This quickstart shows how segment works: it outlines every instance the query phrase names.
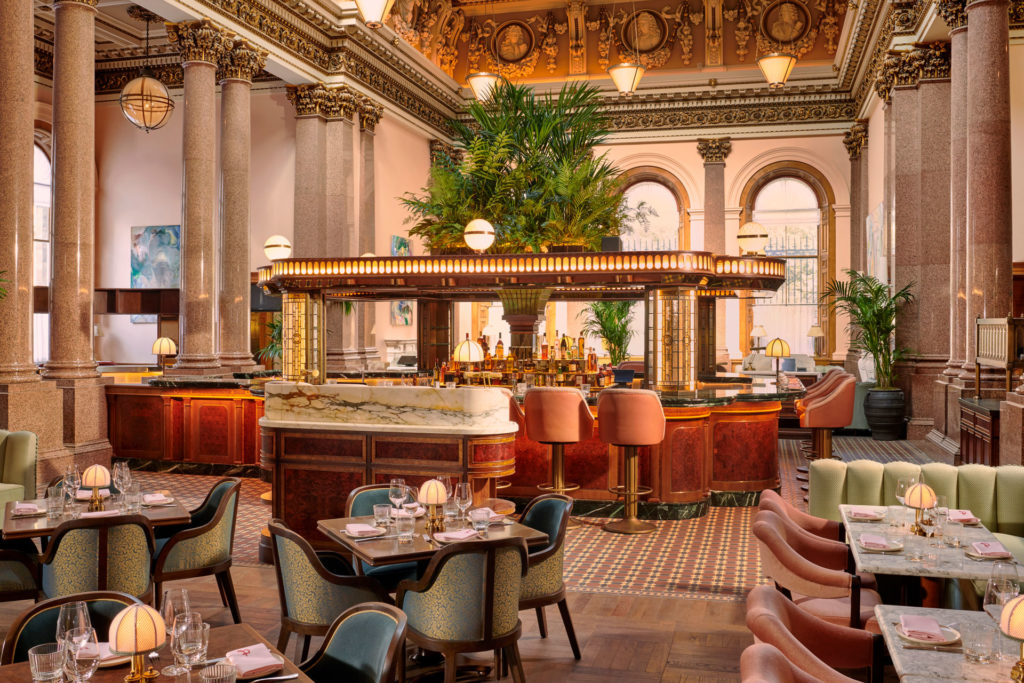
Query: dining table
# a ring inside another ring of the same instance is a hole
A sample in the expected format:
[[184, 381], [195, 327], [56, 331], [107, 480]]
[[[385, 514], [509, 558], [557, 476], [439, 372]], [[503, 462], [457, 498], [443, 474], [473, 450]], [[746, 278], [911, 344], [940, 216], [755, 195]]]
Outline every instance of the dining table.
[[[230, 651], [262, 643], [283, 660], [283, 667], [281, 671], [266, 676], [275, 676], [297, 674], [297, 678], [290, 680], [299, 683], [311, 683], [311, 679], [300, 671], [297, 666], [248, 624], [243, 623], [210, 628], [208, 659], [220, 658]], [[21, 662], [0, 667], [0, 681], [7, 683], [31, 683], [32, 679], [28, 662]], [[89, 683], [122, 683], [129, 670], [128, 663], [115, 666], [99, 668], [89, 680]], [[199, 681], [198, 666], [189, 673], [175, 677], [161, 676], [157, 680], [166, 683], [194, 683]], [[158, 670], [170, 663], [170, 656], [165, 647], [159, 651], [160, 657], [154, 660], [146, 659]]]
[[941, 626], [955, 629], [960, 632], [971, 626], [996, 629], [995, 621], [986, 613], [978, 611], [898, 606], [894, 605], [876, 605], [874, 610], [884, 641], [892, 659], [893, 665], [902, 683], [923, 683], [927, 681], [961, 681], [974, 683], [1001, 682], [1010, 680], [1010, 671], [1019, 656], [1020, 643], [1000, 633], [996, 636], [996, 645], [1004, 655], [1003, 659], [982, 663], [966, 661], [961, 642], [950, 646], [929, 646], [911, 642], [900, 635], [897, 630], [901, 616], [906, 614], [933, 617]]
[[[34, 503], [42, 513], [30, 515], [14, 515], [16, 502], [10, 501], [5, 504], [2, 531], [2, 536], [6, 540], [51, 536], [60, 524], [73, 518], [66, 513], [57, 519], [50, 519], [46, 513], [46, 498], [17, 502], [24, 503]], [[154, 527], [185, 524], [191, 520], [189, 511], [175, 497], [170, 504], [149, 506], [143, 505], [139, 513], [147, 518]], [[88, 501], [75, 503], [80, 513], [87, 511]]]

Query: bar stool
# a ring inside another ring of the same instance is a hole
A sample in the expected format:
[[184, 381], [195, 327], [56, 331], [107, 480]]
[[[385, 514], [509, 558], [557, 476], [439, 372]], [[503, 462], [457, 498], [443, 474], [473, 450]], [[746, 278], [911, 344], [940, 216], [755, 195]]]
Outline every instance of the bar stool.
[[852, 423], [856, 380], [852, 375], [847, 375], [839, 381], [831, 391], [806, 403], [800, 417], [800, 427], [812, 429], [813, 450], [816, 458], [832, 458], [832, 429], [848, 427]]
[[581, 392], [573, 388], [549, 387], [533, 387], [527, 391], [524, 400], [524, 407], [527, 438], [550, 446], [551, 481], [537, 486], [541, 491], [563, 494], [579, 489], [579, 484], [565, 482], [564, 448], [566, 444], [578, 443], [592, 436], [594, 419]]
[[605, 389], [600, 392], [598, 402], [598, 423], [600, 439], [606, 443], [620, 448], [624, 459], [625, 485], [611, 487], [609, 491], [624, 498], [624, 518], [604, 524], [603, 529], [610, 532], [631, 534], [650, 533], [656, 529], [655, 525], [637, 519], [638, 497], [651, 494], [652, 488], [639, 485], [639, 447], [659, 444], [664, 438], [666, 421], [660, 400], [655, 392], [646, 390], [622, 389]]
[[[794, 407], [798, 417], [804, 412], [807, 404], [819, 397], [827, 394], [836, 388], [842, 379], [851, 375], [843, 370], [837, 368], [833, 368], [814, 384], [807, 389], [802, 396], [794, 401]], [[812, 460], [817, 458], [812, 440], [801, 440], [800, 449], [805, 458]], [[796, 468], [798, 473], [797, 480], [807, 482], [808, 466], [801, 466]]]

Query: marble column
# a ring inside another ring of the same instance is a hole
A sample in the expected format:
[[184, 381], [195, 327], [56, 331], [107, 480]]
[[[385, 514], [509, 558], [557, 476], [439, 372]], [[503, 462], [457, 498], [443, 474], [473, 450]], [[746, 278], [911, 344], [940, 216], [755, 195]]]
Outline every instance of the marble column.
[[[359, 232], [358, 245], [360, 254], [374, 251], [375, 227], [375, 162], [374, 151], [375, 129], [383, 113], [383, 107], [366, 96], [359, 100], [358, 114], [360, 123], [360, 153]], [[359, 305], [358, 334], [361, 344], [359, 353], [367, 364], [381, 360], [376, 337], [376, 304], [372, 302]]]
[[219, 355], [222, 366], [237, 371], [251, 370], [256, 365], [251, 352], [250, 329], [250, 217], [251, 87], [253, 78], [265, 65], [266, 53], [243, 40], [237, 40], [220, 64], [221, 102], [221, 228], [219, 312]]
[[33, 361], [32, 321], [33, 305], [33, 158], [34, 90], [26, 85], [32, 83], [34, 75], [33, 0], [9, 0], [0, 4], [0, 111], [0, 209], [0, 285], [7, 293], [0, 298], [0, 320], [4, 321], [4, 339], [0, 346], [0, 429], [12, 431], [27, 430], [38, 435], [37, 478], [44, 482], [64, 468], [71, 457], [63, 445], [62, 393], [53, 381], [41, 381]]
[[215, 312], [217, 297], [215, 227], [214, 222], [216, 203], [216, 84], [217, 66], [233, 45], [233, 38], [209, 20], [167, 24], [169, 42], [178, 46], [184, 71], [183, 141], [183, 196], [180, 307], [180, 339], [178, 360], [172, 371], [177, 374], [218, 374], [221, 370], [217, 347]]
[[[325, 176], [326, 198], [326, 254], [333, 256], [358, 256], [358, 235], [355, 216], [355, 190], [354, 157], [355, 135], [353, 120], [357, 110], [358, 96], [347, 86], [330, 89], [326, 117], [326, 163]], [[325, 344], [328, 371], [352, 370], [361, 367], [360, 357], [356, 347], [356, 318], [350, 303], [328, 302], [326, 307], [327, 329]]]
[[[864, 271], [866, 264], [866, 240], [864, 232], [867, 199], [866, 170], [868, 165], [863, 153], [867, 145], [868, 130], [866, 121], [857, 121], [844, 136], [844, 144], [849, 154], [851, 183], [850, 200], [850, 268], [856, 271]], [[847, 353], [844, 366], [848, 372], [856, 373], [859, 353], [851, 349]]]
[[[726, 253], [725, 182], [724, 178], [725, 160], [731, 151], [731, 142], [729, 138], [698, 138], [698, 151], [704, 162], [704, 250], [720, 255]], [[718, 300], [715, 307], [715, 355], [716, 363], [728, 362], [729, 357], [726, 333], [726, 301]]]
[[326, 165], [327, 161], [325, 109], [329, 105], [330, 93], [322, 83], [288, 86], [288, 97], [295, 107], [296, 121], [296, 146], [293, 256], [298, 257], [320, 256], [326, 253]]

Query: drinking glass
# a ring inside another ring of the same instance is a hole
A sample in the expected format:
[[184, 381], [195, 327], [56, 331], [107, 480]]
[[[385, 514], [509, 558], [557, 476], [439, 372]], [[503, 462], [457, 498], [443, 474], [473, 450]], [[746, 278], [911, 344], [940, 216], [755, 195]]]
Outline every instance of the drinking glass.
[[141, 505], [142, 497], [139, 482], [130, 482], [127, 486], [124, 496], [124, 505], [126, 513], [139, 513], [141, 510]]
[[89, 628], [92, 626], [86, 603], [82, 601], [63, 603], [59, 609], [56, 631], [55, 636], [58, 643], [62, 642], [68, 632], [76, 629]]
[[46, 643], [34, 646], [28, 650], [28, 656], [31, 674], [33, 681], [43, 681], [60, 680], [62, 676], [63, 656], [63, 643], [59, 641], [55, 643]]
[[[996, 562], [993, 566], [991, 577], [988, 581], [983, 601], [984, 610], [998, 625], [1004, 605], [1017, 596], [1019, 590], [1016, 567], [1012, 564], [1004, 562]], [[998, 639], [992, 656], [996, 659], [1004, 659]]]
[[944, 540], [947, 546], [957, 548], [961, 546], [961, 539], [963, 531], [963, 524], [955, 521], [947, 521], [944, 528]]
[[393, 505], [397, 509], [401, 509], [402, 504], [406, 498], [406, 488], [404, 479], [400, 478], [394, 478], [390, 480], [389, 492], [388, 496]]
[[[190, 612], [190, 600], [186, 589], [172, 589], [165, 591], [161, 608], [161, 616], [163, 617], [168, 638], [173, 640], [174, 632], [174, 627], [177, 617]], [[177, 676], [185, 673], [187, 669], [181, 666], [176, 662], [164, 668], [161, 673], [166, 676]]]
[[917, 482], [917, 478], [912, 476], [907, 477], [898, 478], [895, 496], [901, 505], [905, 505], [905, 494], [907, 490]]
[[992, 660], [993, 643], [996, 631], [992, 626], [986, 623], [977, 624], [973, 623], [963, 623], [961, 630], [964, 654], [967, 661], [975, 663], [986, 663]]
[[887, 511], [887, 518], [890, 527], [898, 530], [903, 527], [905, 518], [905, 509], [900, 506], [888, 506]]
[[63, 514], [64, 510], [64, 498], [60, 487], [54, 486], [48, 489], [46, 498], [47, 514], [47, 518], [52, 520], [60, 518]]
[[459, 512], [458, 507], [454, 499], [450, 497], [446, 502], [443, 507], [446, 529], [453, 528]]
[[204, 683], [236, 683], [237, 668], [229, 664], [214, 664], [203, 669], [199, 672], [200, 680]]
[[374, 524], [378, 527], [387, 527], [390, 519], [391, 505], [384, 503], [386, 504], [377, 504], [373, 505]]
[[466, 520], [466, 512], [472, 504], [472, 491], [469, 483], [461, 482], [457, 484], [455, 492], [455, 500], [460, 512], [460, 520]]
[[396, 527], [398, 538], [398, 542], [403, 543], [408, 543], [412, 541], [415, 524], [415, 518], [411, 515], [404, 514], [395, 518]]
[[934, 547], [942, 547], [945, 545], [943, 539], [945, 526], [947, 522], [948, 512], [948, 508], [936, 506], [931, 512], [934, 526], [933, 537], [931, 544]]
[[935, 526], [933, 517], [931, 516], [932, 510], [922, 510], [921, 519], [919, 525], [925, 534], [924, 538], [926, 545], [934, 530]]
[[78, 683], [89, 680], [98, 668], [100, 653], [95, 629], [88, 627], [86, 628], [75, 628], [65, 633], [63, 644], [64, 655], [63, 662], [64, 674], [74, 683]]
[[438, 476], [437, 479], [444, 485], [446, 492], [447, 496], [449, 499], [452, 497], [453, 489], [453, 478], [446, 476]]
[[483, 509], [474, 509], [469, 512], [470, 521], [474, 530], [483, 535], [485, 535], [489, 525], [490, 514], [489, 510]]
[[65, 500], [65, 511], [71, 513], [72, 520], [77, 518], [79, 512], [77, 506], [77, 493], [81, 486], [81, 477], [76, 465], [68, 468], [62, 480], [62, 487]]
[[203, 622], [201, 616], [198, 612], [188, 612], [177, 616], [174, 623], [173, 646], [176, 656], [187, 670], [192, 666], [200, 662], [202, 653], [204, 649], [204, 643], [208, 643], [209, 625]]
[[114, 486], [123, 494], [132, 483], [132, 477], [130, 469], [127, 462], [121, 461], [114, 464], [113, 479]]

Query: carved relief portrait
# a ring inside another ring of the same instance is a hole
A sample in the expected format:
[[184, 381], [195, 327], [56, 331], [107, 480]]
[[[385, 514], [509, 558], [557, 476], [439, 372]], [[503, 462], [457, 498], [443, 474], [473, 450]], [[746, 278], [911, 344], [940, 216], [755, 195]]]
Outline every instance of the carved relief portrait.
[[659, 15], [649, 10], [641, 10], [632, 15], [624, 24], [622, 30], [622, 42], [628, 49], [644, 53], [656, 50], [664, 44], [667, 36], [667, 28], [665, 20]]
[[789, 0], [782, 0], [767, 7], [762, 16], [762, 32], [771, 40], [777, 43], [793, 43], [799, 40], [806, 34], [810, 27], [810, 17], [807, 8], [800, 3]]
[[494, 39], [494, 51], [502, 62], [511, 63], [519, 62], [532, 52], [534, 39], [532, 32], [526, 25], [519, 22], [509, 22], [499, 28]]

